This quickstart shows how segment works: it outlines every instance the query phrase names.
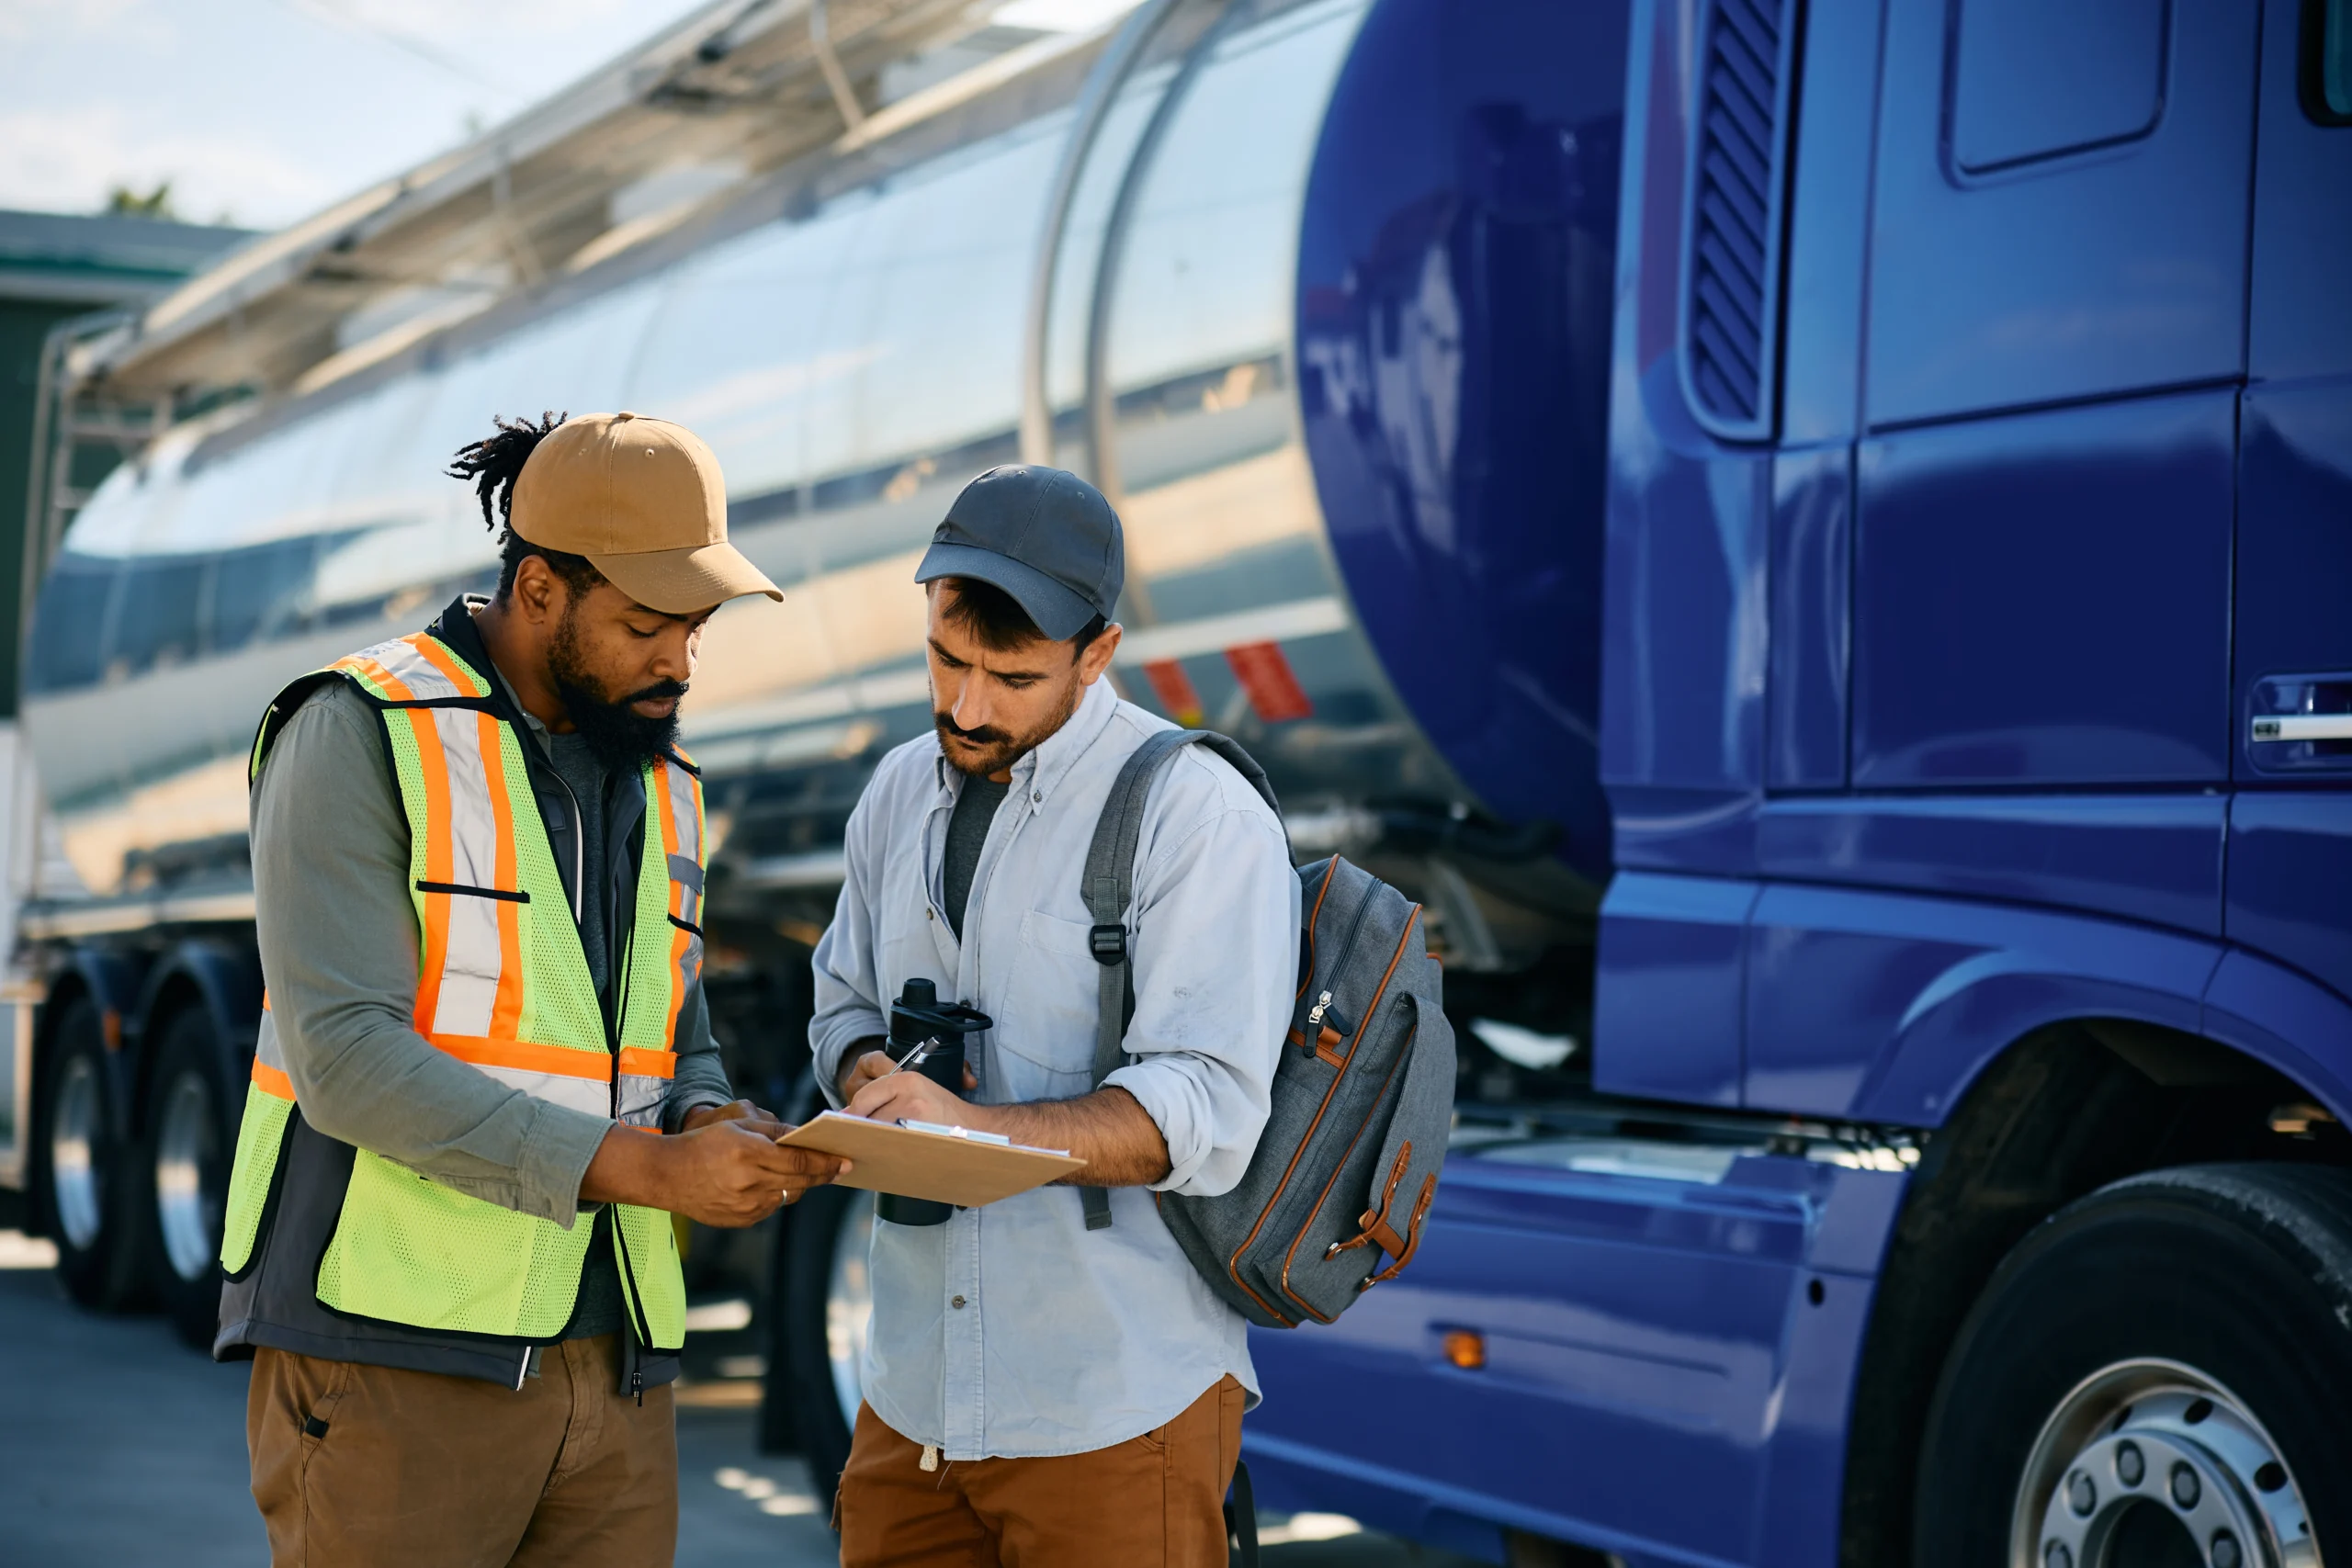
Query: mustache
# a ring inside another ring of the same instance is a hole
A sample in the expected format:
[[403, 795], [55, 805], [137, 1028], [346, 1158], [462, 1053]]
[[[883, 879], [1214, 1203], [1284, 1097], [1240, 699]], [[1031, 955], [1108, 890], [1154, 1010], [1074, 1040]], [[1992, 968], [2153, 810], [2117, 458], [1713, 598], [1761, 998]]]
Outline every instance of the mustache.
[[616, 705], [628, 705], [638, 702], [668, 699], [683, 699], [690, 691], [690, 683], [672, 679], [665, 679], [621, 698]]
[[1006, 743], [1012, 739], [1006, 732], [986, 726], [969, 729], [956, 725], [947, 714], [934, 711], [934, 726], [944, 733], [949, 733], [975, 745], [991, 745]]

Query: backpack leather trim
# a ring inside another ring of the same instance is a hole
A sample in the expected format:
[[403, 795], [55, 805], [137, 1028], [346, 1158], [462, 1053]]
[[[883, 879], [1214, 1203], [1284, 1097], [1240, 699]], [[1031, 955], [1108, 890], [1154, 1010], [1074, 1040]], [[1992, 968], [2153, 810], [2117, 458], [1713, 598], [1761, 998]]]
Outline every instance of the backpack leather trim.
[[[1266, 1208], [1227, 1267], [1237, 1284], [1242, 1284], [1238, 1272], [1238, 1258], [1253, 1244], [1267, 1217], [1286, 1190], [1288, 1183], [1306, 1150], [1311, 1145], [1315, 1133], [1336, 1094], [1344, 1073], [1345, 1060], [1340, 1074], [1336, 1075], [1308, 1128], [1301, 1139], [1283, 1179], [1269, 1197]], [[1363, 1028], [1379, 1016], [1381, 1002], [1406, 952], [1422, 913], [1422, 906], [1415, 905], [1410, 910], [1389, 964], [1377, 989], [1363, 1012], [1364, 1022], [1358, 1025], [1359, 1039]], [[1306, 1310], [1308, 1315], [1324, 1322], [1333, 1321], [1315, 1309], [1289, 1287], [1288, 1277], [1298, 1246], [1304, 1241], [1306, 1228], [1303, 1224], [1284, 1257], [1283, 1293]], [[1310, 1216], [1320, 1210], [1345, 1163], [1344, 1155]], [[1400, 1052], [1391, 1065], [1391, 1077], [1409, 1057], [1409, 1052]], [[1351, 1148], [1362, 1135], [1363, 1128], [1359, 1127], [1355, 1139], [1351, 1140]], [[1351, 1047], [1347, 1060], [1351, 1060], [1353, 1052]]]

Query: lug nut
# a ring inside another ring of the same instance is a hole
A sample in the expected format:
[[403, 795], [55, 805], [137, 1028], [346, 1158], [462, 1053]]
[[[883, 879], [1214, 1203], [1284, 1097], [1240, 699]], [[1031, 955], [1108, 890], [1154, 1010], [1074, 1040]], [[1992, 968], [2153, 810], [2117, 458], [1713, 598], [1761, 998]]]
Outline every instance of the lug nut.
[[2212, 1540], [2210, 1554], [2211, 1568], [2243, 1568], [2243, 1555], [2239, 1544], [2232, 1534], [2226, 1530], [2216, 1534]]
[[2175, 1464], [2170, 1473], [2170, 1495], [2177, 1506], [2183, 1510], [2193, 1509], [2201, 1498], [2201, 1483], [2194, 1469], [2185, 1461]]
[[2115, 1458], [2115, 1466], [2118, 1477], [2125, 1487], [2137, 1488], [2144, 1478], [2145, 1467], [2143, 1455], [2136, 1444], [2128, 1441], [2119, 1445]]
[[2088, 1517], [2097, 1507], [2098, 1496], [2096, 1486], [2088, 1475], [2078, 1472], [2069, 1481], [2069, 1505], [2077, 1516]]
[[2043, 1558], [2044, 1568], [2074, 1568], [2071, 1551], [2062, 1540], [2052, 1540], [2046, 1544]]

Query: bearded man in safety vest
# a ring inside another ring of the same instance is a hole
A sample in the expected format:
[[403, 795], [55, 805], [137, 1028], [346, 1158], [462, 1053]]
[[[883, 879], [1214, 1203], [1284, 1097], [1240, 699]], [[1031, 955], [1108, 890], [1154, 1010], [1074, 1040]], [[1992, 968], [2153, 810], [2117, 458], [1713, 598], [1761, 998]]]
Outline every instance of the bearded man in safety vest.
[[425, 632], [374, 645], [287, 687], [264, 716], [252, 757], [251, 838], [261, 963], [268, 990], [223, 1225], [226, 1284], [216, 1357], [254, 1359], [248, 1416], [254, 1488], [277, 1565], [644, 1564], [672, 1561], [677, 1517], [672, 1391], [684, 1338], [684, 1294], [672, 1217], [746, 1226], [841, 1165], [775, 1144], [785, 1126], [729, 1093], [701, 988], [704, 829], [700, 784], [673, 737], [705, 621], [727, 599], [777, 590], [726, 540], [724, 485], [708, 447], [680, 426], [624, 413], [507, 423], [454, 465], [506, 519], [495, 597], [459, 596]]

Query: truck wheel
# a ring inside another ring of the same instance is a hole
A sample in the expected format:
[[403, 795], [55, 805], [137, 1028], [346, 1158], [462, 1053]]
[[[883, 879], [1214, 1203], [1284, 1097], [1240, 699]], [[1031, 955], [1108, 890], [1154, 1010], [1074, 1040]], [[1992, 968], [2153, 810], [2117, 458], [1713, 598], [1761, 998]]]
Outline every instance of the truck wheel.
[[781, 1368], [793, 1427], [819, 1498], [829, 1501], [837, 1490], [861, 1400], [860, 1371], [872, 1310], [867, 1253], [875, 1217], [873, 1194], [854, 1189], [828, 1186], [811, 1190], [795, 1207], [786, 1245], [786, 1275], [771, 1368]]
[[2317, 1568], [2325, 1556], [2352, 1562], [2352, 1426], [2342, 1419], [2342, 1392], [2352, 1385], [2352, 1173], [2311, 1167], [2242, 1165], [2184, 1168], [2132, 1178], [2092, 1194], [2042, 1224], [2005, 1260], [1964, 1324], [1929, 1408], [1917, 1495], [1915, 1562], [1920, 1568]]
[[209, 1351], [218, 1329], [220, 1280], [218, 1259], [234, 1140], [228, 1117], [233, 1101], [224, 1084], [221, 1055], [209, 1018], [200, 1008], [189, 1008], [172, 1018], [160, 1046], [141, 1163], [153, 1203], [150, 1270], [175, 1331], [190, 1347]]
[[135, 1304], [142, 1282], [141, 1204], [138, 1201], [135, 1163], [118, 1134], [100, 1010], [93, 1000], [82, 997], [70, 1004], [57, 1023], [39, 1133], [43, 1168], [40, 1224], [59, 1247], [58, 1274], [74, 1301], [94, 1310], [118, 1310]]

